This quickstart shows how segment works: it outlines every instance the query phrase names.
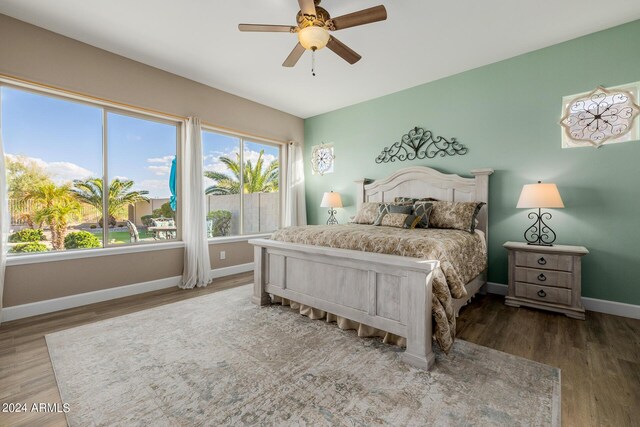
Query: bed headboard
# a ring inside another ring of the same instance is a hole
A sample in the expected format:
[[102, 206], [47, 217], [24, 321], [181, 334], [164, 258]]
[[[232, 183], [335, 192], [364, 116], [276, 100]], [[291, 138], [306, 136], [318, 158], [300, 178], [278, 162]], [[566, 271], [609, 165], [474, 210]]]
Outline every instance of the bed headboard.
[[479, 222], [477, 228], [485, 233], [488, 241], [488, 220], [489, 176], [494, 172], [491, 168], [475, 169], [470, 172], [475, 178], [467, 178], [454, 174], [445, 174], [428, 167], [410, 167], [397, 171], [387, 178], [373, 181], [366, 179], [356, 181], [358, 188], [356, 200], [358, 210], [364, 202], [393, 202], [395, 197], [404, 197], [421, 198], [430, 197], [445, 201], [476, 201], [488, 203], [482, 209], [478, 216]]

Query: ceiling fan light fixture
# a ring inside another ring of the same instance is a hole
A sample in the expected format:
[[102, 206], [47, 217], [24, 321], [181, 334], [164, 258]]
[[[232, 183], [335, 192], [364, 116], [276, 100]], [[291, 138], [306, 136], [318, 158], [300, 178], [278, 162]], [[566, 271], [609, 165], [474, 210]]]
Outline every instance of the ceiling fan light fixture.
[[303, 28], [298, 32], [299, 42], [305, 49], [310, 50], [318, 50], [324, 48], [327, 44], [329, 40], [330, 36], [329, 32], [325, 28], [317, 26], [310, 26]]

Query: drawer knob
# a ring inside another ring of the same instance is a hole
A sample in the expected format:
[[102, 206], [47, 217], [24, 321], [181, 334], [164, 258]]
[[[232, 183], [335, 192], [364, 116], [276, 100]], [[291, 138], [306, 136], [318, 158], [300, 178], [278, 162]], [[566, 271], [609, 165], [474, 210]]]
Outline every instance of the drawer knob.
[[537, 260], [538, 264], [542, 265], [546, 265], [547, 261], [546, 260], [544, 257], [541, 257]]
[[546, 281], [546, 276], [542, 273], [536, 278], [540, 281]]
[[546, 297], [546, 292], [542, 289], [537, 292], [537, 294], [538, 296], [543, 298]]

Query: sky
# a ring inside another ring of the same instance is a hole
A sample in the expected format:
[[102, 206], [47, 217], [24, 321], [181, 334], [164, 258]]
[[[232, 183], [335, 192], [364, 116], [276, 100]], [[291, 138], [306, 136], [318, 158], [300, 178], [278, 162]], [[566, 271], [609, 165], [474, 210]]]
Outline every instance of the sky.
[[[234, 160], [239, 152], [240, 139], [236, 137], [205, 131], [202, 138], [203, 148], [204, 171], [214, 171], [222, 173], [229, 174], [227, 167], [217, 159], [223, 156], [228, 157]], [[249, 141], [244, 141], [244, 161], [246, 162], [250, 160], [254, 166], [262, 150], [264, 152], [263, 156], [264, 162], [263, 170], [272, 162], [278, 160], [278, 148], [273, 146]], [[215, 184], [215, 181], [205, 177], [204, 182], [205, 188]]]
[[[102, 108], [6, 87], [1, 87], [0, 92], [0, 120], [5, 153], [9, 156], [24, 156], [42, 166], [54, 181], [58, 184], [102, 175]], [[136, 190], [147, 190], [151, 198], [168, 198], [171, 194], [168, 186], [171, 162], [176, 154], [177, 129], [174, 125], [108, 112], [107, 116], [108, 170], [109, 181], [115, 178], [134, 180]], [[222, 155], [234, 158], [239, 149], [239, 139], [210, 132], [203, 132], [204, 169], [227, 173], [227, 168], [217, 159]], [[245, 146], [245, 160], [251, 159], [255, 162], [261, 149], [265, 150], [265, 166], [278, 158], [278, 148], [271, 146], [246, 141]], [[213, 185], [213, 181], [205, 178], [205, 186]]]

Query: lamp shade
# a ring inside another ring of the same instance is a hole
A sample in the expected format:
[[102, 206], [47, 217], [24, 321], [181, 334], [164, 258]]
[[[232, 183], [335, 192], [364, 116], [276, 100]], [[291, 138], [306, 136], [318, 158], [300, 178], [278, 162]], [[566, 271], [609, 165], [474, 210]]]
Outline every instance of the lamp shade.
[[517, 204], [517, 208], [564, 208], [564, 205], [556, 185], [552, 183], [543, 183], [539, 182], [535, 184], [528, 184], [524, 185]]
[[320, 207], [339, 208], [343, 207], [340, 194], [333, 192], [325, 192], [321, 202]]
[[307, 50], [318, 50], [324, 48], [327, 44], [329, 40], [330, 36], [328, 31], [324, 28], [312, 25], [304, 28], [299, 31], [298, 36], [300, 44]]

